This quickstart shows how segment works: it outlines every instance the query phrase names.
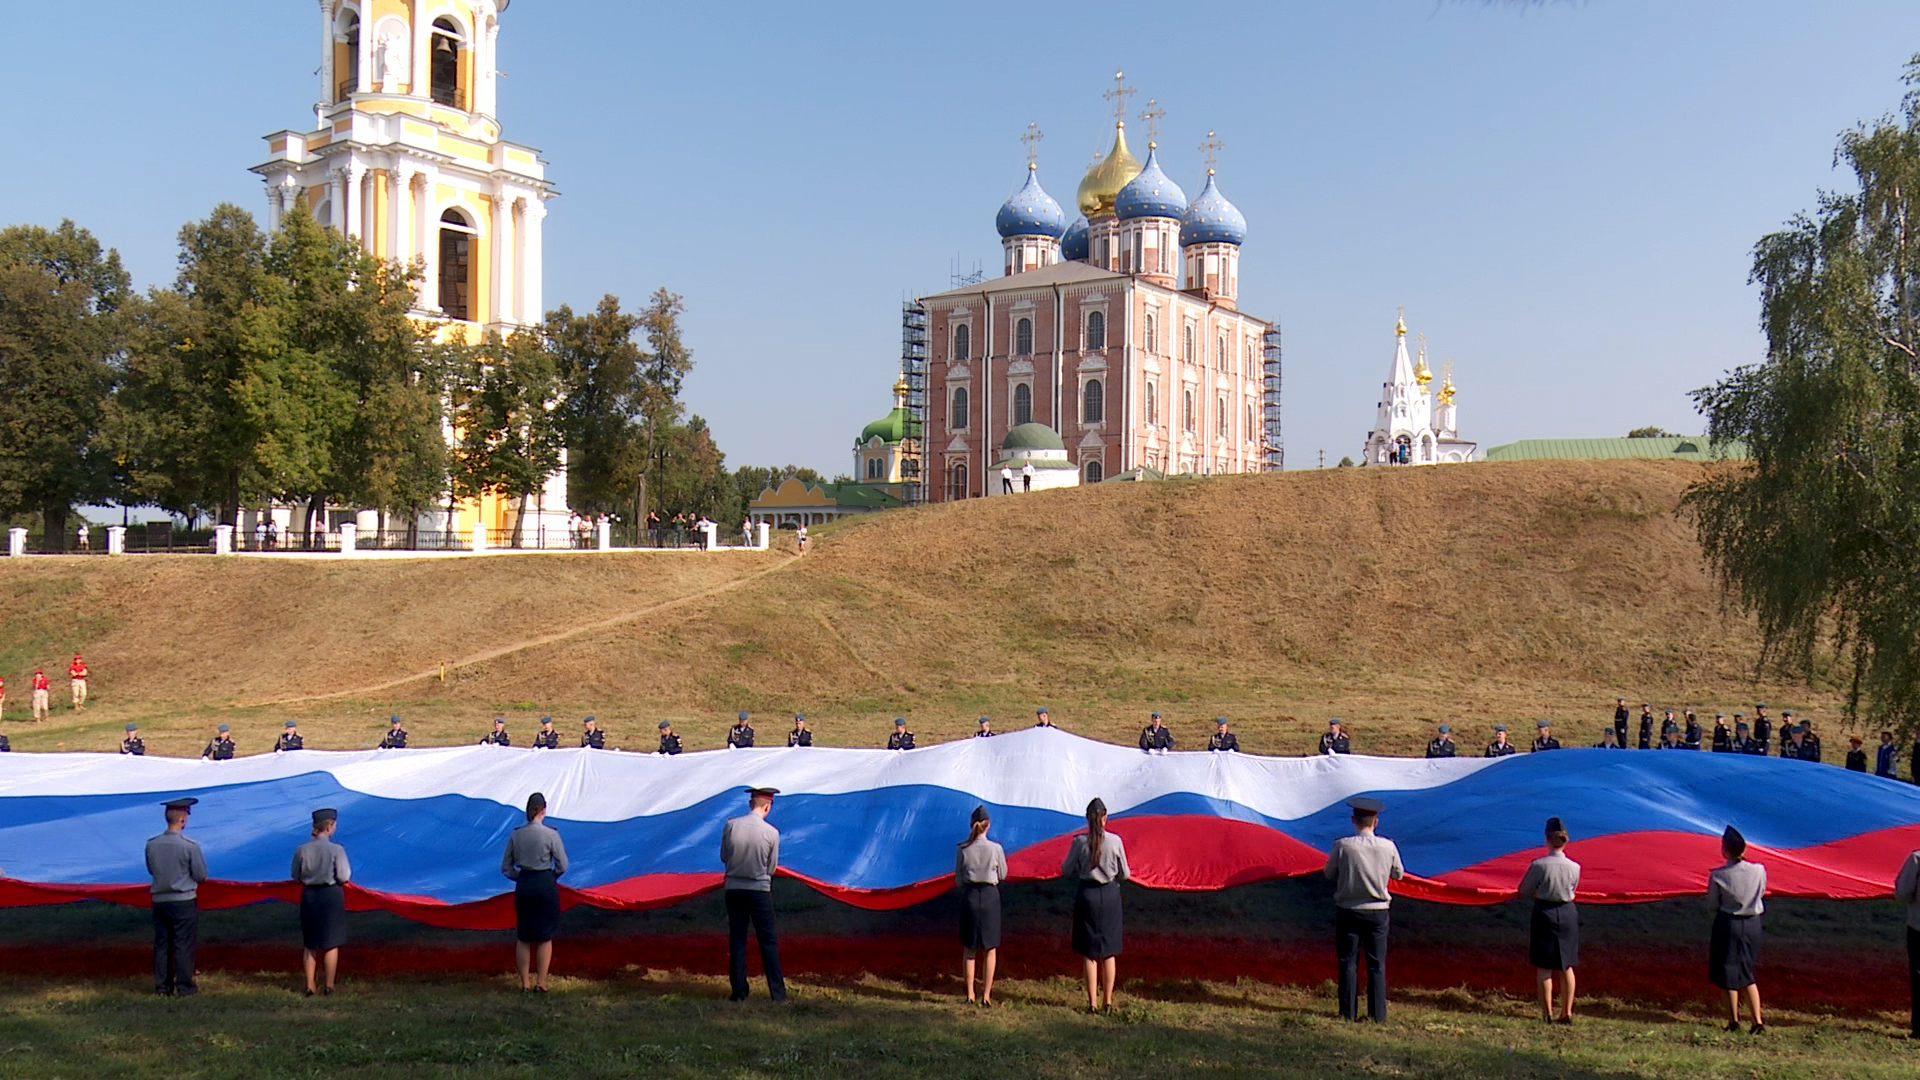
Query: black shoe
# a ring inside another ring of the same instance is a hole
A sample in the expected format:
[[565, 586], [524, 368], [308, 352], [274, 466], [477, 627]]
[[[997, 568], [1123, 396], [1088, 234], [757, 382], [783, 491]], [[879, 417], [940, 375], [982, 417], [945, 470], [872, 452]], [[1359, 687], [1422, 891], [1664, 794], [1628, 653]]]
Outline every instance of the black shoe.
[[193, 996], [198, 992], [196, 987], [184, 987], [176, 989], [173, 995], [181, 998]]
[[1726, 1029], [1729, 1033], [1738, 1033], [1741, 1029], [1741, 1024], [1736, 1020], [1734, 1021], [1730, 1021]]
[[173, 992], [169, 987], [156, 987], [155, 992], [156, 996], [172, 996]]
[[330, 986], [326, 986], [321, 991], [322, 996], [331, 996], [334, 992], [334, 987]]
[[304, 996], [310, 998], [316, 995], [316, 990], [309, 988], [304, 991]]
[[1749, 1033], [1753, 1035], [1761, 1035], [1766, 1033], [1767, 1029], [1763, 1023], [1755, 1023], [1751, 1028]]

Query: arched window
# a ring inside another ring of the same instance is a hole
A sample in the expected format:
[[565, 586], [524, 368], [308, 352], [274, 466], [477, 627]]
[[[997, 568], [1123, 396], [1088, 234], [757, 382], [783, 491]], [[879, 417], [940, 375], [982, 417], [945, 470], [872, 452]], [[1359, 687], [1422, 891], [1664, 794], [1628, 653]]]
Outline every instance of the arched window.
[[1083, 424], [1094, 424], [1102, 422], [1104, 409], [1102, 381], [1094, 379], [1087, 381], [1083, 389]]
[[430, 91], [432, 100], [437, 103], [463, 109], [467, 106], [460, 82], [461, 67], [459, 54], [464, 44], [460, 31], [451, 19], [443, 17], [434, 21], [430, 49]]
[[866, 478], [869, 480], [878, 480], [882, 478], [881, 460], [877, 457], [869, 457], [866, 463]]
[[1013, 421], [1015, 425], [1026, 424], [1032, 422], [1032, 396], [1030, 384], [1020, 383], [1015, 386], [1013, 394]]
[[1145, 384], [1144, 397], [1146, 424], [1151, 427], [1158, 425], [1157, 408], [1157, 398], [1155, 384], [1150, 381]]
[[1249, 403], [1245, 406], [1246, 424], [1243, 439], [1250, 442], [1254, 440], [1256, 430], [1253, 404]]
[[1217, 398], [1217, 423], [1216, 438], [1230, 438], [1230, 432], [1228, 402], [1225, 396]]
[[1102, 464], [1099, 460], [1088, 461], [1085, 467], [1085, 482], [1089, 484], [1096, 484], [1101, 482], [1103, 478], [1103, 471]]
[[1250, 340], [1246, 343], [1244, 352], [1245, 362], [1245, 373], [1248, 377], [1252, 377], [1256, 369], [1254, 357], [1254, 347], [1252, 341]]
[[1023, 356], [1031, 355], [1033, 351], [1033, 328], [1031, 319], [1023, 317], [1017, 320], [1015, 332], [1016, 355]]
[[1191, 389], [1186, 389], [1184, 393], [1183, 410], [1183, 427], [1186, 432], [1193, 433], [1195, 429], [1196, 419], [1195, 411], [1194, 394]]
[[1183, 326], [1183, 357], [1186, 363], [1192, 364], [1196, 362], [1195, 348], [1196, 344], [1194, 327], [1190, 323]]
[[953, 360], [960, 361], [969, 359], [971, 355], [970, 348], [971, 344], [970, 327], [965, 324], [954, 327], [953, 336]]
[[969, 396], [968, 391], [965, 387], [955, 388], [952, 397], [952, 406], [950, 422], [950, 428], [956, 430], [963, 430], [969, 427]]
[[1153, 313], [1147, 313], [1144, 318], [1144, 350], [1150, 354], [1157, 352], [1157, 319]]
[[1086, 348], [1090, 350], [1097, 349], [1105, 349], [1105, 321], [1103, 312], [1095, 311], [1087, 315], [1086, 326]]
[[956, 501], [968, 498], [970, 494], [967, 465], [963, 462], [952, 466], [949, 475], [949, 488], [948, 495], [950, 500]]
[[1217, 337], [1216, 360], [1218, 369], [1223, 372], [1230, 371], [1230, 359], [1229, 344], [1227, 335], [1223, 333]]
[[343, 29], [345, 63], [343, 76], [338, 82], [336, 100], [345, 100], [358, 90], [359, 80], [361, 26], [357, 13], [347, 12]]
[[451, 319], [469, 321], [472, 317], [471, 295], [472, 252], [475, 230], [458, 209], [449, 209], [442, 214], [439, 242], [439, 300], [442, 311]]

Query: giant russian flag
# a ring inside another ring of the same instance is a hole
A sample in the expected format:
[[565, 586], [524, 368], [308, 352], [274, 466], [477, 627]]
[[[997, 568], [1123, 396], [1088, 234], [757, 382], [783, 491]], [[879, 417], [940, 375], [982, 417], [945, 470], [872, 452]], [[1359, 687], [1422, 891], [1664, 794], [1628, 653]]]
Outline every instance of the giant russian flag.
[[1583, 864], [1582, 900], [1623, 902], [1702, 892], [1726, 823], [1745, 832], [1776, 893], [1837, 898], [1885, 896], [1906, 853], [1920, 844], [1920, 787], [1796, 761], [1708, 753], [1571, 750], [1498, 759], [1280, 758], [1198, 752], [1151, 755], [1042, 728], [901, 752], [822, 748], [715, 751], [668, 757], [618, 752], [483, 747], [264, 755], [223, 762], [81, 754], [0, 754], [0, 906], [92, 899], [145, 904], [144, 839], [162, 829], [162, 800], [191, 794], [200, 800], [190, 823], [215, 879], [202, 890], [203, 907], [297, 898], [286, 872], [315, 807], [333, 806], [355, 870], [348, 903], [447, 927], [494, 928], [512, 925], [511, 884], [499, 873], [500, 854], [530, 792], [544, 792], [573, 864], [561, 882], [567, 902], [626, 910], [671, 904], [720, 886], [718, 838], [725, 819], [743, 812], [745, 786], [781, 788], [770, 819], [783, 832], [781, 872], [846, 903], [879, 910], [917, 903], [951, 888], [954, 850], [975, 804], [987, 804], [1015, 881], [1052, 878], [1091, 797], [1107, 802], [1111, 830], [1125, 839], [1136, 883], [1157, 889], [1204, 890], [1320, 872], [1329, 844], [1349, 830], [1345, 800], [1364, 793], [1386, 802], [1380, 830], [1399, 844], [1409, 875], [1403, 894], [1452, 903], [1491, 903], [1509, 899], [1528, 861], [1540, 852], [1543, 819], [1559, 814], [1576, 839], [1569, 853]]

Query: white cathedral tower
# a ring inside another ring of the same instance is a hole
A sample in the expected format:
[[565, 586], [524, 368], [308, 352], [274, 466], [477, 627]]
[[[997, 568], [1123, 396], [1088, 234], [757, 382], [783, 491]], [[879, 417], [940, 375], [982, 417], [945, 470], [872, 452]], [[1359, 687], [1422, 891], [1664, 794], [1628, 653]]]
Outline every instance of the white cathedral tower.
[[1449, 369], [1437, 393], [1428, 388], [1434, 376], [1426, 363], [1425, 347], [1422, 343], [1416, 360], [1410, 359], [1406, 342], [1407, 329], [1403, 318], [1397, 321], [1395, 350], [1387, 380], [1383, 384], [1373, 428], [1366, 437], [1362, 465], [1457, 463], [1474, 460], [1479, 456], [1478, 444], [1458, 438], [1455, 392]]

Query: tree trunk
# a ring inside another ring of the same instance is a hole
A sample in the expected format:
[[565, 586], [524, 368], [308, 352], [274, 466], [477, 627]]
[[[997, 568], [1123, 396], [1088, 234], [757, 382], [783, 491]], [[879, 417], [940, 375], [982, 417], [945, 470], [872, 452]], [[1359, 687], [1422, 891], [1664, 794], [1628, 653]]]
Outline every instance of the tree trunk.
[[644, 469], [639, 472], [636, 485], [635, 540], [636, 546], [643, 546], [646, 538], [648, 522], [647, 515], [647, 473]]
[[314, 530], [316, 517], [320, 520], [321, 543], [324, 547], [325, 517], [325, 501], [323, 495], [315, 494], [309, 499], [305, 517], [303, 546], [309, 550], [313, 550], [315, 545]]
[[42, 549], [44, 553], [53, 554], [63, 553], [66, 549], [66, 533], [70, 507], [67, 504], [50, 504], [44, 506], [42, 510], [43, 538]]
[[518, 549], [523, 546], [523, 530], [527, 504], [531, 496], [531, 492], [523, 492], [517, 497], [511, 547]]
[[238, 467], [229, 470], [226, 479], [224, 505], [221, 511], [221, 523], [238, 527], [238, 510], [240, 498], [240, 480]]

